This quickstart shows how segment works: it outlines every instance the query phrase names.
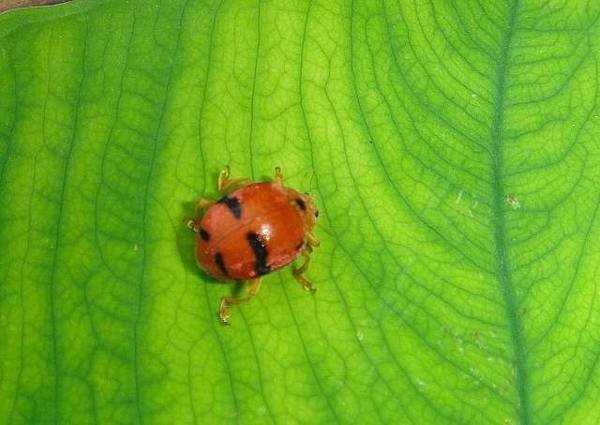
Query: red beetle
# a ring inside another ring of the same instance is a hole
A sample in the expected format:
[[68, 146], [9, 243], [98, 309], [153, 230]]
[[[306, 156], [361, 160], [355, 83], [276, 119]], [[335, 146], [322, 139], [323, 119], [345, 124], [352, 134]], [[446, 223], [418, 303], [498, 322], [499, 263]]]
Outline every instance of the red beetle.
[[218, 201], [202, 199], [197, 202], [196, 216], [200, 208], [206, 210], [202, 217], [187, 221], [188, 227], [198, 234], [196, 252], [197, 265], [213, 278], [228, 281], [245, 281], [249, 283], [248, 295], [244, 297], [224, 296], [220, 308], [220, 317], [224, 324], [229, 322], [229, 305], [246, 303], [259, 291], [261, 276], [290, 264], [302, 254], [305, 258], [304, 264], [293, 271], [294, 278], [308, 291], [315, 292], [316, 288], [304, 277], [313, 247], [319, 246], [319, 242], [311, 233], [319, 213], [312, 199], [309, 195], [284, 186], [281, 169], [276, 166], [274, 182], [252, 183], [246, 178], [230, 179], [229, 167], [225, 167], [218, 178], [218, 190], [226, 195]]

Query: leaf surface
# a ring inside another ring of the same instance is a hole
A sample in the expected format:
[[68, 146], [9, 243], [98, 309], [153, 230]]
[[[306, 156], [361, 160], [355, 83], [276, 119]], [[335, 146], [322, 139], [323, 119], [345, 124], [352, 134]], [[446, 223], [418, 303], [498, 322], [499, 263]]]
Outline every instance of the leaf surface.
[[[598, 424], [600, 333], [600, 216], [599, 7], [592, 2], [312, 1], [82, 1], [49, 8], [13, 11], [0, 17], [0, 423], [207, 423]], [[194, 237], [182, 223], [200, 197], [217, 198], [216, 176], [229, 163], [235, 176], [270, 179], [275, 166], [282, 165], [288, 185], [313, 194], [322, 212], [316, 232], [321, 242], [307, 274], [320, 291], [313, 297], [304, 292], [287, 269], [265, 277], [260, 294], [249, 304], [232, 310], [232, 327], [220, 326], [217, 315], [220, 298], [235, 291], [206, 277], [194, 264]]]

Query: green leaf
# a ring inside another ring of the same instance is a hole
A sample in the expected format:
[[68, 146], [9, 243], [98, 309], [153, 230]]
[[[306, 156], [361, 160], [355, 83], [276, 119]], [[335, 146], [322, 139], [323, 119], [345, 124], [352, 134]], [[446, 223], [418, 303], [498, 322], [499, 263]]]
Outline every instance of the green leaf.
[[[599, 109], [600, 7], [594, 2], [493, 1], [232, 1], [84, 0], [55, 7], [4, 13], [0, 18], [0, 423], [180, 423], [592, 424], [600, 422], [600, 305], [600, 128]], [[228, 163], [234, 175], [268, 180], [277, 164], [283, 167], [288, 185], [313, 193], [322, 212], [316, 232], [321, 241], [307, 274], [319, 289], [315, 297], [304, 292], [287, 269], [265, 277], [260, 294], [248, 305], [232, 308], [232, 326], [221, 326], [217, 314], [220, 298], [236, 290], [207, 278], [194, 264], [194, 237], [182, 223], [199, 197], [216, 197], [216, 175]]]

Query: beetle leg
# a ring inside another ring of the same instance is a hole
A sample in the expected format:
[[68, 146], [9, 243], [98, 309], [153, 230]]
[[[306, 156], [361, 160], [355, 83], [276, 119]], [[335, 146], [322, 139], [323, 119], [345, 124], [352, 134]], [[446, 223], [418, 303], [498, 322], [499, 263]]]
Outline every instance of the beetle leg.
[[215, 203], [215, 201], [203, 198], [199, 200], [196, 204], [195, 209], [195, 213], [196, 217], [198, 216], [199, 212], [199, 210], [203, 209], [207, 209]]
[[308, 247], [309, 246], [313, 247], [317, 247], [320, 245], [320, 241], [313, 235], [310, 233], [308, 233], [307, 238]]
[[302, 253], [305, 259], [303, 264], [299, 267], [294, 269], [293, 272], [294, 277], [303, 287], [307, 291], [314, 293], [317, 291], [317, 288], [313, 286], [313, 284], [303, 275], [308, 267], [310, 261], [309, 248]]
[[186, 223], [186, 226], [195, 233], [198, 233], [199, 231], [198, 223], [197, 223], [195, 219], [191, 218], [187, 218], [189, 219], [184, 219]]
[[283, 175], [281, 167], [277, 166], [276, 165], [275, 170], [274, 181], [279, 185], [283, 187]]
[[230, 313], [228, 307], [231, 305], [238, 305], [249, 302], [258, 292], [260, 288], [261, 278], [255, 278], [248, 281], [249, 287], [247, 296], [243, 297], [239, 297], [227, 296], [223, 297], [221, 302], [220, 309], [220, 317], [223, 324], [229, 324]]
[[230, 170], [229, 166], [225, 166], [225, 167], [220, 173], [218, 179], [218, 191], [225, 193], [235, 186], [239, 186], [247, 184], [250, 182], [250, 178], [240, 178], [230, 179]]
[[188, 228], [197, 234], [199, 231], [199, 219], [197, 218], [199, 214], [199, 210], [208, 208], [216, 202], [214, 201], [202, 198], [196, 203], [195, 210], [195, 218], [185, 218], [184, 220]]

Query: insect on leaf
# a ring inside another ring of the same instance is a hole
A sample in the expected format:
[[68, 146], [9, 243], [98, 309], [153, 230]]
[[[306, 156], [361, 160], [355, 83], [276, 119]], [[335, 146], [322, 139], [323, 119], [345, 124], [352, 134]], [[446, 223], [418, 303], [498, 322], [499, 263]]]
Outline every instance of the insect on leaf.
[[[63, 5], [5, 12], [0, 18], [0, 423], [218, 423], [545, 424], [594, 424], [599, 422], [600, 376], [600, 112], [599, 107], [600, 5], [595, 2], [371, 0], [359, 1], [81, 0]], [[232, 327], [221, 326], [217, 313], [221, 297], [237, 293], [236, 287], [215, 282], [197, 268], [194, 256], [195, 236], [184, 224], [200, 197], [217, 199], [217, 173], [228, 163], [234, 176], [267, 181], [281, 165], [288, 185], [313, 195], [321, 213], [314, 234], [322, 241], [305, 275], [320, 289], [313, 296], [294, 281], [290, 268], [264, 276], [260, 293], [247, 305], [232, 308]]]

